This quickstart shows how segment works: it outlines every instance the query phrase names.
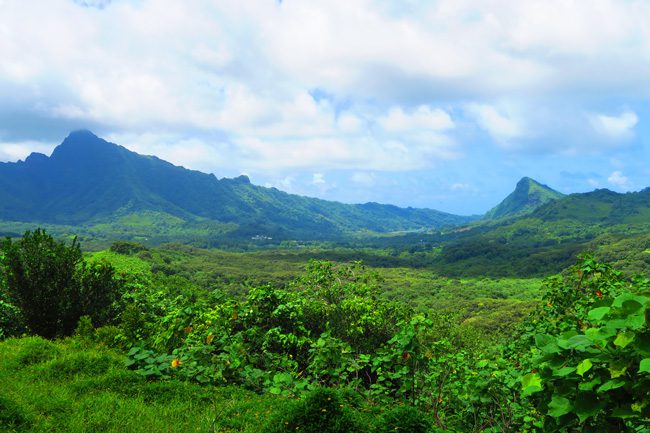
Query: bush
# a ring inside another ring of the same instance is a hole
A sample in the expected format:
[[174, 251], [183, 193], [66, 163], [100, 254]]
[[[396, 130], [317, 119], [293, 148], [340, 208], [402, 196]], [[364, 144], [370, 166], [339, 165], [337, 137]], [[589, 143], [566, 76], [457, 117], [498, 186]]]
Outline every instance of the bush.
[[431, 427], [431, 422], [424, 413], [412, 406], [405, 405], [403, 406], [398, 406], [385, 413], [378, 428], [378, 433], [427, 433]]
[[88, 265], [82, 260], [82, 253], [75, 237], [70, 245], [55, 240], [43, 230], [38, 229], [33, 232], [27, 231], [21, 240], [14, 242], [7, 237], [0, 246], [3, 272], [10, 302], [21, 310], [26, 324], [33, 333], [48, 338], [71, 335], [82, 315], [89, 315], [97, 326], [105, 325], [115, 314], [113, 305], [118, 293], [118, 284], [114, 278], [114, 269], [107, 263], [95, 263]]
[[116, 241], [110, 246], [110, 251], [119, 254], [126, 255], [130, 255], [144, 251], [148, 251], [146, 247], [142, 244], [137, 242], [129, 241]]
[[281, 412], [273, 418], [264, 431], [268, 433], [299, 432], [306, 433], [351, 433], [363, 430], [356, 420], [338, 391], [328, 388], [316, 388], [308, 394], [304, 399], [284, 405]]

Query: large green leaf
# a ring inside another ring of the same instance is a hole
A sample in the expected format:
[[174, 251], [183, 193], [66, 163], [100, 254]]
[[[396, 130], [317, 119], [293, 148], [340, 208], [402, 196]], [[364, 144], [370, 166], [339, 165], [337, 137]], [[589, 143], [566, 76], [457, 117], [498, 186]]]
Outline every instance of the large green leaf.
[[625, 385], [625, 381], [621, 380], [609, 380], [599, 387], [597, 391], [600, 392], [605, 392], [610, 390], [619, 388]]
[[602, 319], [610, 310], [610, 307], [601, 307], [590, 310], [588, 314], [589, 319], [598, 321]]
[[560, 350], [557, 344], [555, 337], [549, 335], [543, 334], [536, 334], [535, 337], [535, 344], [543, 353], [550, 354], [558, 353]]
[[623, 331], [618, 334], [616, 339], [614, 340], [614, 344], [619, 347], [624, 348], [634, 341], [635, 337], [635, 333], [631, 331]]
[[641, 360], [639, 368], [639, 373], [650, 373], [650, 358], [646, 358], [642, 360]]
[[630, 329], [638, 330], [644, 327], [646, 323], [644, 311], [640, 311], [635, 314], [629, 316], [625, 320], [625, 326]]
[[591, 369], [592, 365], [593, 365], [590, 359], [586, 359], [581, 362], [578, 365], [576, 369], [577, 374], [581, 376], [583, 376], [587, 371]]
[[621, 308], [629, 314], [639, 310], [641, 308], [647, 303], [648, 298], [644, 296], [636, 295], [629, 293], [623, 293], [615, 298], [612, 304], [612, 307]]
[[612, 380], [613, 379], [617, 378], [625, 374], [627, 370], [628, 366], [628, 362], [621, 360], [614, 360], [609, 363], [609, 369]]
[[584, 335], [576, 335], [566, 340], [558, 340], [558, 345], [565, 349], [572, 349], [582, 351], [588, 347], [593, 346], [593, 342], [589, 338]]
[[553, 417], [558, 418], [569, 413], [573, 410], [573, 406], [571, 403], [571, 401], [564, 397], [556, 395], [553, 395], [552, 399], [548, 406], [548, 415]]
[[521, 381], [522, 385], [522, 396], [527, 396], [540, 391], [543, 389], [541, 380], [540, 376], [536, 373], [530, 373], [522, 377]]
[[588, 382], [584, 382], [579, 384], [579, 389], [582, 391], [589, 391], [593, 390], [594, 387], [602, 383], [601, 377], [597, 377], [592, 380]]
[[558, 377], [564, 377], [576, 371], [576, 367], [564, 367], [557, 369], [553, 369], [553, 376]]

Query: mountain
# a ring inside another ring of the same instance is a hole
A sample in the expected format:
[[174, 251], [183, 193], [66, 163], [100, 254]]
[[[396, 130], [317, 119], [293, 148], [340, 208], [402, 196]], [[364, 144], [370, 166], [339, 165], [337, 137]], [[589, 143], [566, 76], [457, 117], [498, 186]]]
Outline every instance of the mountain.
[[53, 152], [50, 157], [36, 153], [17, 163], [0, 163], [0, 220], [72, 225], [115, 225], [116, 221], [146, 230], [147, 222], [175, 228], [188, 227], [205, 232], [227, 233], [231, 236], [294, 239], [299, 238], [324, 239], [360, 231], [385, 232], [426, 229], [465, 223], [473, 219], [428, 209], [402, 208], [374, 203], [352, 205], [289, 194], [275, 189], [253, 185], [246, 176], [218, 179], [213, 175], [178, 167], [153, 156], [143, 156], [97, 137], [89, 131], [74, 131]]
[[452, 230], [444, 237], [437, 239], [437, 243], [442, 246], [442, 251], [431, 266], [439, 265], [438, 272], [462, 275], [522, 276], [547, 275], [557, 272], [576, 262], [576, 255], [584, 251], [594, 252], [602, 259], [619, 264], [620, 269], [631, 274], [650, 271], [650, 187], [638, 192], [618, 193], [605, 189], [601, 189], [586, 193], [571, 194], [551, 201], [526, 214], [516, 217], [482, 221], [467, 228]]
[[485, 214], [484, 218], [493, 220], [521, 216], [530, 213], [545, 204], [562, 198], [564, 195], [528, 177], [523, 177], [517, 184], [515, 190], [504, 199], [500, 204], [493, 208]]

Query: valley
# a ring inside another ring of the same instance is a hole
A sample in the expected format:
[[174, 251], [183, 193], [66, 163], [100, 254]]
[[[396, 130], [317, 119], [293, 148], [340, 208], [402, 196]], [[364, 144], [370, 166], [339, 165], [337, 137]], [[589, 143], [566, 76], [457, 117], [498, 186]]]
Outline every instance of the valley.
[[129, 151], [83, 130], [70, 134], [50, 157], [33, 154], [23, 162], [0, 164], [0, 329], [1, 381], [0, 421], [13, 432], [60, 431], [236, 431], [245, 432], [330, 431], [413, 432], [561, 431], [580, 428], [589, 431], [648, 431], [650, 372], [648, 343], [650, 240], [650, 188], [624, 195], [607, 190], [565, 195], [524, 176], [511, 193], [483, 216], [459, 216], [428, 209], [401, 208], [373, 203], [351, 205], [298, 196], [251, 184], [248, 178], [221, 179]]

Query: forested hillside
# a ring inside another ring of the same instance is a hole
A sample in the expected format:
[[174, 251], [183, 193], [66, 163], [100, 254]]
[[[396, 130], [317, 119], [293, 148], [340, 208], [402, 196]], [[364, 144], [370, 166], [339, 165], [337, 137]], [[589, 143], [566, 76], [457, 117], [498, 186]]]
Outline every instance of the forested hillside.
[[90, 232], [103, 234], [113, 239], [128, 236], [153, 238], [159, 241], [200, 238], [205, 240], [225, 238], [244, 239], [337, 239], [344, 235], [360, 231], [379, 232], [426, 229], [461, 224], [473, 219], [428, 209], [401, 208], [373, 203], [351, 205], [288, 194], [276, 189], [253, 185], [246, 176], [218, 179], [213, 175], [178, 167], [152, 156], [142, 156], [99, 138], [87, 130], [72, 132], [50, 155], [32, 154], [22, 163], [0, 163], [0, 219], [11, 222], [9, 229], [22, 222], [85, 227]]
[[[49, 431], [145, 431], [338, 432], [623, 431], [646, 432], [650, 429], [648, 400], [650, 387], [649, 311], [650, 279], [629, 277], [586, 254], [561, 274], [545, 280], [542, 291], [529, 292], [530, 315], [517, 316], [508, 326], [489, 328], [482, 326], [485, 313], [471, 320], [464, 314], [443, 313], [433, 305], [418, 309], [399, 296], [388, 296], [379, 268], [369, 269], [360, 264], [310, 261], [304, 270], [280, 283], [261, 284], [242, 281], [242, 290], [226, 290], [222, 283], [208, 288], [200, 279], [191, 279], [173, 270], [182, 256], [185, 264], [200, 252], [151, 250], [134, 243], [118, 243], [109, 251], [84, 258], [77, 243], [61, 243], [39, 229], [16, 240], [5, 239], [0, 250], [0, 336], [6, 340], [0, 343], [0, 425], [16, 432]], [[460, 281], [433, 287], [456, 295], [452, 305], [459, 306], [481, 291], [466, 291]], [[496, 324], [513, 313], [503, 310], [492, 318]], [[516, 291], [501, 291], [500, 297], [517, 297]]]

